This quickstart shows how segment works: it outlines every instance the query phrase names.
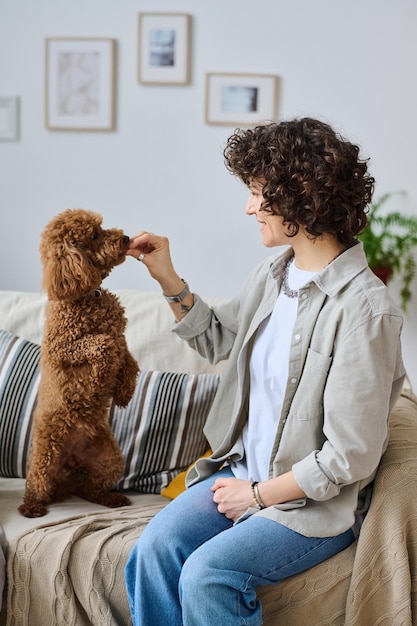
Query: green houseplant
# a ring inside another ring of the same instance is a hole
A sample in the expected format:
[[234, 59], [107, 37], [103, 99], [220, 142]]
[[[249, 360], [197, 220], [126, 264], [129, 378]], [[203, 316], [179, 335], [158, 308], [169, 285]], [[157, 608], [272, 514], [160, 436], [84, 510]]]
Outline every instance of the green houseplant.
[[389, 192], [384, 194], [376, 201], [372, 203], [368, 215], [368, 225], [359, 238], [363, 242], [364, 250], [370, 267], [386, 284], [393, 276], [398, 275], [400, 283], [400, 297], [402, 309], [406, 312], [411, 295], [410, 285], [416, 274], [416, 263], [413, 249], [417, 247], [417, 216], [407, 216], [397, 211], [381, 214], [381, 207], [396, 193], [405, 193], [403, 192]]

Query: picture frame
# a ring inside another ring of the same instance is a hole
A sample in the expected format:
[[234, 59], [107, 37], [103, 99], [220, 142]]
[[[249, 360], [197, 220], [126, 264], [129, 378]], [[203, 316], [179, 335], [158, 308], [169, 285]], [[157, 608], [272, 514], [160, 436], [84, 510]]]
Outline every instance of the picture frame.
[[18, 139], [19, 129], [19, 98], [16, 96], [0, 96], [0, 140], [5, 141], [14, 141]]
[[187, 85], [190, 81], [190, 53], [191, 31], [191, 15], [182, 13], [140, 13], [138, 17], [138, 82], [145, 85]]
[[270, 74], [218, 73], [206, 73], [206, 82], [205, 122], [209, 124], [240, 125], [250, 125], [268, 120], [273, 121], [276, 116], [278, 81], [278, 77]]
[[45, 107], [46, 127], [51, 130], [98, 131], [112, 131], [115, 126], [115, 65], [116, 43], [114, 39], [108, 38], [51, 38], [46, 39], [45, 61], [46, 65], [45, 74]]

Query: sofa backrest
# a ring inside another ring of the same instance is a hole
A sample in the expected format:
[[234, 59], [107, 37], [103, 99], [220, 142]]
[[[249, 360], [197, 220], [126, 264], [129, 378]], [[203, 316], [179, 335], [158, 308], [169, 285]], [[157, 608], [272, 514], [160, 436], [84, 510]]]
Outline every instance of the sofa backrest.
[[[171, 310], [159, 292], [135, 290], [113, 290], [125, 308], [128, 321], [126, 333], [127, 342], [132, 353], [138, 361], [141, 370], [152, 370], [189, 373], [220, 372], [225, 368], [223, 363], [212, 366], [172, 332], [174, 320]], [[36, 343], [41, 343], [44, 322], [46, 295], [38, 293], [7, 291], [0, 291], [0, 328]], [[221, 303], [222, 299], [206, 298], [209, 304]]]

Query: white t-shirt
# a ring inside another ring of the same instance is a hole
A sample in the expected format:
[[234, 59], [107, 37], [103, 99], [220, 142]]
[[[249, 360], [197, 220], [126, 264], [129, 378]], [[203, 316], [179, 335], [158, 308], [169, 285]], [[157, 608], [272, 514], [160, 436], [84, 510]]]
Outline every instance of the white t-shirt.
[[[230, 464], [235, 478], [263, 481], [269, 478], [269, 463], [287, 383], [290, 349], [293, 329], [297, 314], [298, 298], [289, 298], [281, 289], [271, 315], [258, 328], [250, 360], [250, 387], [248, 420], [242, 432], [245, 456], [240, 462]], [[293, 261], [289, 267], [288, 282], [290, 289], [297, 290], [311, 280], [316, 273], [298, 269]]]

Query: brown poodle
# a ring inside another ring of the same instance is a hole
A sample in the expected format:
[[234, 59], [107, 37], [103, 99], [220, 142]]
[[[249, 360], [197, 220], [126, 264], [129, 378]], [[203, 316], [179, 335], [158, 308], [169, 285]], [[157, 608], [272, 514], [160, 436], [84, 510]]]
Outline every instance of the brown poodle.
[[123, 309], [115, 295], [100, 287], [102, 281], [114, 267], [124, 261], [129, 239], [118, 229], [102, 230], [100, 215], [80, 209], [68, 209], [52, 220], [41, 235], [40, 251], [43, 268], [43, 284], [48, 296], [45, 325], [40, 358], [41, 377], [37, 405], [34, 417], [34, 430], [24, 500], [18, 509], [25, 517], [39, 517], [46, 513], [48, 504], [76, 495], [105, 506], [118, 507], [130, 504], [129, 498], [111, 489], [120, 476], [124, 465], [122, 454], [109, 425], [109, 409], [113, 398], [117, 406], [126, 406], [133, 395], [139, 367], [128, 350], [124, 334], [126, 323]]

